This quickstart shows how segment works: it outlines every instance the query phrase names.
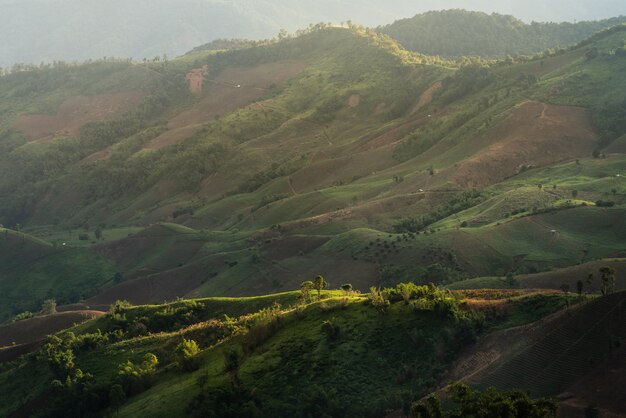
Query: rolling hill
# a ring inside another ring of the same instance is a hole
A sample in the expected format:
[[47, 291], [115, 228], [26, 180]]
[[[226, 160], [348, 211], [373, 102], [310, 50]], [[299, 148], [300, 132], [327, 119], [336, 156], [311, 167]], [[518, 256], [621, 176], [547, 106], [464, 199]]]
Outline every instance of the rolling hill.
[[[39, 296], [102, 307], [124, 298], [136, 304], [159, 303], [181, 297], [258, 295], [289, 290], [321, 272], [334, 284], [350, 281], [362, 291], [373, 285], [392, 285], [401, 280], [444, 283], [475, 277], [531, 274], [606, 258], [624, 257], [624, 215], [626, 158], [618, 147], [626, 129], [623, 109], [625, 88], [624, 25], [604, 31], [567, 50], [513, 62], [449, 61], [408, 52], [388, 37], [360, 27], [341, 28], [317, 25], [299, 35], [231, 51], [197, 50], [176, 60], [140, 63], [112, 59], [78, 66], [64, 64], [28, 69], [0, 77], [0, 147], [0, 221], [40, 241], [30, 249], [10, 246], [7, 261], [39, 251], [49, 254]], [[35, 309], [33, 300], [21, 290], [10, 297], [16, 307], [6, 310], [5, 318], [21, 309]], [[16, 285], [22, 264], [3, 279], [7, 286], [24, 289]], [[67, 295], [57, 278], [67, 276], [74, 295]]]
[[[117, 305], [107, 314], [50, 337], [44, 347], [13, 362], [0, 365], [0, 387], [5, 395], [0, 402], [0, 412], [9, 416], [40, 414], [47, 416], [79, 416], [83, 414], [160, 417], [208, 415], [299, 416], [322, 413], [344, 416], [380, 416], [407, 411], [410, 404], [452, 377], [477, 384], [498, 384], [502, 389], [513, 385], [541, 396], [556, 395], [579, 379], [590, 379], [591, 374], [610, 373], [614, 358], [608, 348], [588, 350], [587, 346], [597, 344], [610, 336], [623, 338], [623, 293], [587, 300], [554, 292], [528, 291], [481, 291], [474, 295], [444, 292], [434, 287], [401, 287], [384, 291], [391, 304], [382, 308], [373, 301], [372, 295], [323, 290], [321, 300], [304, 301], [294, 292], [250, 298], [215, 298], [181, 301], [166, 305], [134, 306]], [[516, 373], [525, 363], [548, 364], [543, 385], [518, 381], [523, 374]], [[577, 403], [594, 402], [606, 411], [619, 412], [619, 406], [608, 393], [589, 395], [577, 390]], [[199, 343], [200, 350], [193, 354], [193, 362], [184, 366], [176, 348], [184, 339]], [[560, 360], [568, 370], [567, 385], [553, 369]], [[54, 364], [60, 353], [70, 353], [71, 363], [59, 368]], [[154, 354], [158, 360], [158, 366], [141, 370], [143, 360]], [[137, 367], [135, 380], [124, 380], [123, 367]], [[566, 358], [559, 348], [569, 340], [575, 341]], [[120, 398], [113, 394], [118, 383], [126, 395]], [[67, 383], [49, 383], [67, 374]], [[609, 335], [602, 323], [613, 324]], [[593, 356], [594, 364], [585, 361], [586, 356]], [[577, 362], [566, 361], [576, 355]]]
[[445, 11], [433, 11], [417, 15], [411, 18], [399, 20], [391, 24], [377, 28], [379, 31], [399, 41], [405, 48], [425, 54], [455, 57], [471, 55], [485, 57], [504, 57], [508, 55], [530, 55], [547, 50], [568, 47], [577, 43], [600, 31], [624, 22], [626, 17], [622, 16], [598, 21], [584, 21], [573, 23], [564, 22], [560, 23], [543, 23], [534, 21], [528, 25], [515, 17], [493, 13], [471, 12], [464, 10], [447, 10]]

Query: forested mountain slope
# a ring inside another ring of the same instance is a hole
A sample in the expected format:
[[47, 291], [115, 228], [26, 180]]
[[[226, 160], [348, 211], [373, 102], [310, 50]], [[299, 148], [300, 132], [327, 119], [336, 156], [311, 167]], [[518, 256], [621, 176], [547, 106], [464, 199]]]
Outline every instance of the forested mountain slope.
[[[123, 298], [135, 303], [152, 303], [187, 296], [261, 294], [294, 288], [307, 278], [322, 273], [334, 284], [350, 278], [360, 290], [376, 284], [392, 284], [403, 278], [449, 283], [470, 277], [533, 273], [603, 258], [624, 257], [625, 158], [618, 145], [625, 132], [624, 25], [592, 37], [573, 49], [517, 62], [447, 61], [404, 51], [391, 39], [356, 26], [346, 29], [317, 26], [299, 36], [228, 52], [198, 50], [177, 60], [140, 64], [114, 60], [78, 66], [59, 65], [16, 72], [1, 78], [0, 223], [47, 242], [55, 255], [64, 248], [81, 249], [108, 266], [93, 284], [71, 296], [52, 286], [48, 295], [66, 303], [85, 298], [87, 304], [106, 305]], [[38, 301], [30, 299], [27, 307], [17, 296], [5, 316], [36, 308]]]
[[626, 21], [624, 16], [598, 21], [584, 21], [573, 23], [535, 22], [525, 23], [512, 16], [469, 11], [458, 10], [436, 11], [419, 14], [411, 18], [399, 20], [389, 25], [378, 28], [379, 31], [388, 35], [399, 41], [405, 48], [425, 54], [449, 57], [456, 57], [469, 55], [487, 57], [503, 57], [510, 55], [532, 54], [554, 48], [559, 48], [571, 46], [602, 30]]

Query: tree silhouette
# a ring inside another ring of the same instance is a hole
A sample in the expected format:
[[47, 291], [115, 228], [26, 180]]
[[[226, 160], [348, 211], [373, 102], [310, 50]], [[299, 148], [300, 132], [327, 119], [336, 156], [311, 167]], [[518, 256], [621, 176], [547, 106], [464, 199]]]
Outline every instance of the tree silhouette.
[[41, 311], [42, 315], [51, 315], [57, 313], [57, 308], [56, 310], [57, 305], [56, 301], [53, 299], [47, 299], [42, 303], [42, 307]]
[[616, 270], [610, 267], [605, 266], [605, 267], [600, 268], [599, 272], [601, 276], [600, 276], [602, 283], [601, 291], [603, 296], [605, 296], [613, 292], [615, 288]]
[[314, 289], [317, 290], [318, 296], [318, 300], [322, 299], [321, 298], [321, 291], [326, 288], [328, 287], [328, 281], [327, 283], [323, 276], [319, 275], [317, 276], [316, 276], [313, 283], [314, 283]]
[[310, 303], [311, 300], [310, 295], [311, 290], [314, 289], [315, 284], [311, 281], [306, 281], [301, 283], [300, 288], [301, 295], [300, 296], [306, 303]]

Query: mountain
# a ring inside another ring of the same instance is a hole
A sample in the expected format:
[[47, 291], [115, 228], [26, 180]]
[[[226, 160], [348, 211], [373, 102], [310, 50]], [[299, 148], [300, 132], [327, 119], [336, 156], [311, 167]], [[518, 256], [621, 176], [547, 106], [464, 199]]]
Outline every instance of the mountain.
[[448, 10], [439, 12], [429, 12], [417, 15], [412, 18], [400, 20], [378, 29], [381, 33], [386, 34], [397, 40], [407, 49], [430, 55], [440, 55], [448, 57], [455, 57], [471, 55], [486, 57], [503, 57], [509, 55], [532, 54], [554, 48], [568, 47], [577, 43], [602, 30], [626, 21], [625, 16], [597, 21], [586, 21], [575, 23], [542, 23], [534, 22], [527, 24], [511, 16], [461, 10]]
[[137, 61], [109, 58], [81, 64], [20, 65], [0, 76], [0, 224], [0, 334], [0, 416], [111, 416], [181, 417], [186, 416], [407, 416], [413, 403], [441, 389], [453, 378], [480, 388], [519, 389], [514, 395], [487, 391], [485, 396], [502, 408], [504, 395], [540, 409], [536, 416], [554, 416], [555, 398], [564, 411], [580, 415], [596, 406], [602, 414], [621, 414], [625, 409], [617, 382], [625, 375], [623, 361], [626, 216], [626, 25], [616, 25], [563, 50], [495, 61], [467, 57], [451, 60], [408, 51], [389, 36], [352, 24], [345, 28], [320, 23], [291, 36], [261, 42], [223, 41], [200, 47], [178, 58]]
[[0, 66], [9, 67], [17, 63], [38, 63], [58, 60], [73, 61], [111, 57], [143, 59], [162, 55], [177, 56], [200, 44], [223, 38], [241, 38], [262, 39], [274, 36], [283, 28], [292, 31], [320, 22], [338, 22], [350, 20], [367, 26], [378, 26], [419, 12], [455, 8], [462, 8], [515, 15], [527, 21], [591, 20], [626, 14], [623, 2], [616, 0], [589, 1], [585, 0], [547, 2], [540, 0], [524, 1], [490, 2], [482, 0], [427, 0], [417, 4], [410, 0], [390, 0], [383, 3], [373, 0], [321, 0], [314, 3], [302, 0], [183, 0], [134, 0], [130, 2], [115, 0], [105, 2], [68, 0], [2, 0], [0, 6]]
[[[2, 319], [36, 308], [44, 298], [102, 306], [123, 298], [133, 303], [159, 303], [181, 297], [257, 295], [296, 288], [304, 280], [322, 273], [335, 285], [349, 279], [360, 290], [412, 277], [425, 282], [450, 283], [467, 278], [531, 274], [605, 258], [624, 257], [624, 157], [622, 143], [626, 129], [623, 110], [626, 81], [622, 76], [625, 26], [616, 26], [568, 50], [517, 62], [505, 61], [486, 67], [480, 62], [468, 65], [410, 53], [386, 36], [355, 26], [348, 29], [319, 25], [300, 35], [227, 52], [200, 49], [176, 60], [140, 63], [110, 60], [75, 66], [65, 64], [23, 69], [0, 78], [0, 147], [0, 223], [20, 232], [6, 232], [31, 243], [44, 241], [50, 275], [42, 275], [36, 299], [25, 293], [11, 294], [2, 306]], [[31, 246], [9, 246], [8, 261], [31, 257]], [[26, 271], [20, 266], [2, 278], [7, 289], [14, 288]], [[74, 265], [70, 286], [54, 284]], [[90, 266], [99, 266], [99, 275], [89, 276]]]

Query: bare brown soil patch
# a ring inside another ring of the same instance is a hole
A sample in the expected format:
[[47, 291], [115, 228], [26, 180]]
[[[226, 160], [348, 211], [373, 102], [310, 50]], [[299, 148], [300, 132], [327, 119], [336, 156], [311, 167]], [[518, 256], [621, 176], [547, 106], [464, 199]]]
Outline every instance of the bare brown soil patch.
[[202, 100], [171, 119], [168, 124], [168, 131], [148, 143], [147, 149], [159, 149], [182, 141], [192, 136], [196, 130], [196, 125], [210, 123], [216, 119], [252, 103], [266, 95], [270, 87], [295, 75], [307, 66], [303, 62], [282, 62], [264, 64], [252, 67], [231, 68], [224, 71], [214, 79], [205, 80], [204, 84], [209, 83], [208, 87], [203, 88], [206, 92]]
[[[365, 152], [346, 153], [347, 155], [337, 158], [333, 158], [325, 159], [326, 155], [322, 153], [315, 158], [320, 160], [313, 163], [293, 174], [291, 178], [293, 187], [300, 193], [312, 190], [319, 187], [332, 185], [337, 182], [342, 182], [346, 184], [357, 178], [368, 176], [374, 171], [378, 171], [388, 167], [394, 164], [391, 147], [384, 148], [379, 146], [379, 148]], [[333, 154], [338, 155], [339, 153], [336, 149], [330, 148], [329, 154]]]
[[505, 119], [477, 140], [492, 143], [461, 163], [446, 174], [463, 188], [477, 188], [486, 186], [515, 175], [525, 166], [539, 167], [589, 155], [597, 144], [598, 139], [593, 129], [590, 117], [584, 109], [570, 106], [556, 106], [535, 102], [526, 102], [509, 111]]
[[205, 78], [208, 74], [208, 65], [205, 65], [200, 68], [193, 69], [186, 74], [185, 78], [188, 84], [189, 88], [192, 93], [201, 93], [202, 91]]
[[352, 94], [348, 99], [348, 106], [352, 108], [354, 108], [358, 106], [360, 104], [361, 100], [361, 96], [358, 94]]
[[374, 115], [379, 115], [385, 113], [389, 108], [389, 107], [386, 103], [382, 102], [376, 106], [376, 107], [374, 111]]
[[48, 335], [52, 334], [99, 316], [104, 312], [96, 311], [79, 311], [77, 312], [63, 312], [52, 315], [36, 317], [14, 323], [0, 327], [0, 347], [31, 343], [43, 339]]
[[359, 152], [390, 145], [396, 144], [417, 128], [428, 122], [431, 119], [427, 116], [416, 119], [409, 120], [409, 121], [398, 125], [384, 132], [377, 134], [367, 136], [358, 141], [358, 145], [352, 152]]
[[175, 300], [178, 297], [182, 297], [201, 286], [207, 277], [207, 272], [205, 267], [200, 263], [190, 264], [190, 265], [142, 277], [124, 282], [105, 290], [99, 294], [87, 300], [86, 303], [90, 305], [109, 305], [113, 303], [117, 300], [127, 300], [133, 304], [147, 304], [162, 303]]
[[27, 354], [35, 350], [43, 345], [45, 341], [42, 340], [13, 346], [9, 346], [0, 348], [0, 364], [3, 363], [16, 360], [23, 355]]
[[140, 102], [144, 95], [140, 90], [91, 96], [78, 96], [65, 100], [60, 106], [55, 116], [42, 114], [20, 115], [12, 128], [22, 132], [32, 140], [44, 141], [59, 136], [76, 136], [82, 126], [89, 122], [100, 120], [121, 115], [135, 108]]
[[428, 89], [422, 93], [417, 103], [412, 110], [412, 112], [416, 112], [420, 109], [426, 106], [432, 102], [434, 94], [443, 87], [442, 81], [438, 81], [431, 85]]

